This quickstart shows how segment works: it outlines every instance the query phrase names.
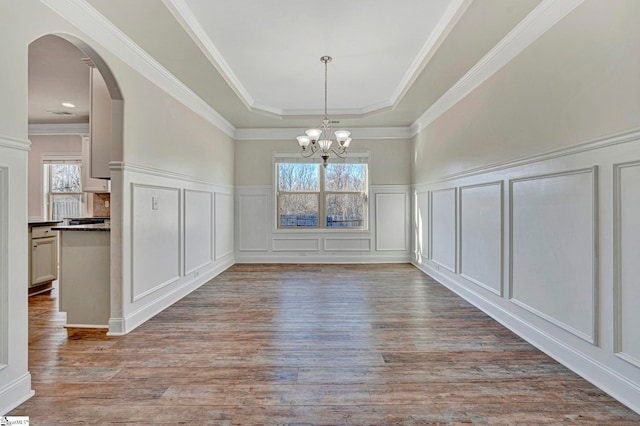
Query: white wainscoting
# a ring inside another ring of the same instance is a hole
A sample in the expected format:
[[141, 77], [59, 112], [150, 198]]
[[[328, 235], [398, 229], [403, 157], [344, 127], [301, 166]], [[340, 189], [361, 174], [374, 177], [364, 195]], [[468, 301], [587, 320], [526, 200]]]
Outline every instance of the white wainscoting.
[[243, 263], [364, 263], [389, 262], [409, 262], [410, 258], [409, 238], [410, 224], [410, 187], [406, 185], [371, 185], [368, 199], [369, 219], [368, 230], [323, 229], [311, 229], [289, 230], [277, 229], [274, 194], [272, 186], [249, 186], [236, 188], [236, 203], [239, 220], [236, 221], [236, 262]]
[[375, 216], [376, 238], [376, 251], [407, 251], [407, 235], [406, 231], [407, 221], [406, 217], [408, 213], [408, 195], [405, 193], [385, 193], [381, 192], [375, 194]]
[[289, 237], [287, 238], [273, 238], [273, 251], [292, 252], [318, 252], [320, 249], [320, 238], [303, 238]]
[[8, 339], [9, 335], [8, 300], [8, 285], [9, 287], [8, 272], [9, 257], [8, 250], [9, 245], [8, 236], [8, 212], [9, 198], [8, 181], [7, 177], [8, 171], [8, 167], [0, 167], [0, 370], [4, 369], [8, 363]]
[[[493, 317], [504, 325], [636, 411], [640, 413], [640, 338], [636, 327], [640, 322], [640, 261], [640, 130], [633, 130], [550, 152], [442, 177], [438, 181], [421, 183], [414, 185], [413, 236], [418, 239], [431, 235], [431, 254], [425, 245], [416, 242], [413, 264]], [[453, 250], [456, 230], [452, 219], [458, 215], [458, 270], [455, 266]], [[458, 191], [458, 206], [453, 194]]]
[[337, 237], [328, 237], [324, 239], [324, 251], [331, 252], [349, 252], [353, 251], [360, 252], [372, 251], [372, 243], [371, 238], [359, 238]]
[[206, 266], [213, 262], [213, 245], [214, 241], [213, 226], [213, 192], [205, 191], [184, 190], [184, 263], [185, 267], [184, 275], [190, 274], [197, 270]]
[[164, 309], [190, 293], [235, 263], [233, 252], [233, 188], [201, 180], [197, 178], [129, 163], [114, 162], [110, 164], [113, 183], [122, 187], [122, 223], [112, 223], [112, 244], [114, 244], [114, 231], [121, 232], [122, 244], [121, 258], [122, 282], [112, 275], [111, 317], [109, 321], [109, 335], [125, 335]]
[[614, 227], [614, 253], [615, 293], [614, 297], [615, 311], [615, 350], [618, 356], [633, 365], [640, 368], [640, 334], [639, 330], [640, 320], [640, 161], [614, 165], [614, 216], [617, 226]]
[[597, 300], [596, 241], [596, 198], [597, 172], [595, 168], [515, 179], [510, 181], [511, 217], [511, 281], [510, 296], [512, 301], [589, 342], [596, 343], [595, 324]]
[[456, 188], [449, 188], [431, 192], [431, 198], [430, 247], [431, 259], [440, 266], [452, 272], [456, 272], [456, 245], [457, 241], [456, 234]]
[[233, 224], [234, 210], [233, 195], [225, 193], [215, 193], [215, 200], [215, 257], [216, 261], [232, 254], [234, 250], [234, 229]]
[[238, 251], [268, 251], [268, 246], [269, 222], [267, 212], [269, 208], [269, 198], [267, 194], [263, 193], [249, 194], [251, 193], [238, 194], [238, 227], [239, 231], [238, 242]]
[[503, 196], [502, 182], [464, 186], [459, 189], [460, 220], [459, 229], [459, 269], [462, 277], [500, 296], [502, 292], [503, 265], [502, 260], [503, 225], [502, 212]]
[[422, 192], [416, 192], [414, 198], [414, 216], [413, 220], [414, 232], [414, 258], [417, 259], [422, 258], [426, 260], [430, 258], [430, 250], [429, 245], [430, 237], [430, 194], [427, 190]]
[[180, 242], [181, 238], [180, 222], [180, 190], [176, 188], [132, 184], [132, 280], [132, 303], [159, 289], [179, 280], [181, 276]]
[[31, 376], [28, 370], [28, 303], [27, 299], [28, 279], [27, 202], [27, 158], [30, 144], [29, 140], [0, 135], [0, 415], [4, 415], [34, 395], [31, 385]]

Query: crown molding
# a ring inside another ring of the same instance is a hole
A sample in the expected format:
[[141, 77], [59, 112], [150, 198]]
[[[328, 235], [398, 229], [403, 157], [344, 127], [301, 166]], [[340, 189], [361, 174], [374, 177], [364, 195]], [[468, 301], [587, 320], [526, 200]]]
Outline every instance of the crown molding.
[[[323, 115], [323, 110], [297, 109], [284, 109], [269, 105], [257, 103], [235, 74], [187, 4], [184, 0], [162, 0], [163, 3], [190, 36], [244, 104], [251, 110], [281, 117], [301, 117]], [[435, 53], [446, 36], [473, 0], [452, 0], [438, 22], [400, 82], [389, 98], [364, 107], [332, 110], [332, 115], [345, 115], [355, 118], [360, 118], [395, 107], [405, 94]]]
[[455, 84], [411, 125], [412, 137], [427, 127], [439, 117], [475, 89], [528, 47], [557, 23], [583, 2], [583, 0], [544, 0], [528, 15]]
[[[306, 129], [298, 128], [247, 128], [236, 130], [235, 141], [252, 141], [259, 140], [263, 141], [286, 140], [295, 140], [297, 136], [302, 135]], [[355, 141], [360, 140], [375, 140], [398, 139], [408, 139], [412, 137], [410, 127], [367, 127], [365, 128], [350, 128], [351, 135]]]
[[30, 136], [41, 135], [88, 135], [90, 131], [89, 123], [45, 123], [43, 124], [29, 124], [28, 129], [28, 133]]
[[63, 18], [93, 39], [107, 50], [143, 76], [200, 116], [229, 136], [233, 138], [235, 127], [144, 50], [94, 8], [84, 0], [39, 0], [44, 4]]
[[386, 104], [395, 108], [399, 102], [404, 96], [434, 55], [446, 37], [469, 6], [473, 0], [453, 0], [450, 3], [431, 34], [421, 49], [418, 55], [395, 90], [390, 99]]
[[28, 139], [23, 139], [5, 135], [0, 134], [0, 147], [24, 151], [30, 151], [30, 147], [31, 143]]
[[[181, 25], [205, 55], [210, 62], [218, 71], [236, 94], [248, 108], [253, 108], [256, 103], [248, 91], [234, 73], [214, 43], [208, 35], [184, 0], [161, 0], [165, 6]], [[265, 110], [269, 112], [270, 108]]]

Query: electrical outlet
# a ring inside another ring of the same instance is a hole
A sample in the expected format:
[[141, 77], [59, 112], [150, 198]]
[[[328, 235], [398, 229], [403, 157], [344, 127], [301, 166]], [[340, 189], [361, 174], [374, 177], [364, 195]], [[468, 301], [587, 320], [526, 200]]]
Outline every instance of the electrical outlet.
[[105, 200], [104, 204], [105, 208], [109, 208], [110, 204], [110, 202]]
[[158, 204], [158, 198], [155, 196], [153, 196], [152, 199], [152, 210], [157, 210], [159, 209]]

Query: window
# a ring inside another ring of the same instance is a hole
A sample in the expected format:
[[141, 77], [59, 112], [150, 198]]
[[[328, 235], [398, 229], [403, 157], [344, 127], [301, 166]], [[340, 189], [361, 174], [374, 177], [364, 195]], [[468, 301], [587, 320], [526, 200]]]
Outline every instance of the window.
[[308, 228], [337, 228], [366, 229], [367, 195], [367, 163], [331, 163], [324, 167], [317, 163], [286, 162], [294, 159], [283, 158], [282, 162], [276, 161], [277, 189], [277, 224], [279, 229]]
[[46, 216], [50, 220], [61, 220], [65, 218], [76, 217], [84, 217], [86, 214], [86, 194], [82, 192], [81, 171], [81, 165], [79, 161], [54, 161], [45, 163], [44, 168], [44, 183], [47, 212]]

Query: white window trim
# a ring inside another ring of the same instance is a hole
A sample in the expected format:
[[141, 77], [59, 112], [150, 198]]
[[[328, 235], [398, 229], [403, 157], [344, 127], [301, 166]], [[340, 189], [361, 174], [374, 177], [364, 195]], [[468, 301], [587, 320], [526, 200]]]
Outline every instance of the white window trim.
[[319, 176], [321, 190], [309, 192], [315, 194], [319, 194], [319, 227], [304, 227], [300, 228], [288, 227], [280, 227], [278, 219], [278, 198], [279, 188], [277, 170], [276, 165], [282, 163], [322, 164], [322, 159], [318, 157], [304, 158], [297, 152], [273, 152], [272, 170], [273, 194], [272, 193], [273, 206], [272, 210], [274, 214], [273, 221], [273, 234], [290, 234], [335, 233], [342, 234], [346, 233], [365, 234], [369, 234], [371, 225], [370, 220], [371, 217], [369, 200], [371, 199], [370, 168], [370, 152], [350, 152], [345, 159], [341, 159], [334, 156], [328, 161], [335, 163], [358, 164], [367, 164], [366, 178], [364, 196], [364, 227], [332, 227], [320, 226], [321, 217], [324, 217], [324, 206], [325, 202], [324, 197], [328, 193], [348, 193], [352, 194], [356, 192], [332, 191], [324, 191], [324, 183], [323, 179], [324, 175]]

